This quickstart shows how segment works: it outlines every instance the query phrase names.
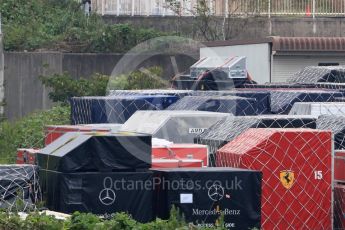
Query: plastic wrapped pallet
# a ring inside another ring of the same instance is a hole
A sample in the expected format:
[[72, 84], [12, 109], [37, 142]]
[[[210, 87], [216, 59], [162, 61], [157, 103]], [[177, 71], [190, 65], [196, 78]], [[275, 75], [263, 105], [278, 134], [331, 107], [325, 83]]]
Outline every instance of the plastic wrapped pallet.
[[193, 143], [196, 135], [204, 131], [217, 122], [224, 118], [230, 116], [229, 114], [212, 112], [196, 111], [177, 111], [179, 110], [170, 111], [164, 110], [166, 111], [138, 111], [121, 127], [120, 131], [126, 131], [142, 133], [147, 133], [151, 135], [155, 138], [159, 138], [174, 142], [175, 143]]
[[260, 114], [269, 114], [271, 113], [270, 106], [270, 93], [266, 91], [262, 91], [242, 90], [229, 90], [227, 91], [192, 91], [191, 95], [194, 96], [235, 96], [249, 98], [254, 98], [257, 102], [257, 113]]
[[[97, 214], [111, 214], [115, 212], [127, 212], [133, 216], [137, 221], [145, 222], [150, 221], [154, 218], [154, 212], [152, 203], [153, 189], [145, 189], [145, 187], [134, 187], [138, 184], [144, 185], [148, 183], [152, 184], [152, 173], [147, 170], [151, 167], [151, 153], [152, 149], [151, 140], [151, 136], [147, 134], [127, 133], [120, 132], [109, 134], [84, 133], [68, 132], [40, 151], [37, 155], [38, 164], [40, 167], [40, 183], [47, 207], [51, 210], [68, 213], [72, 213], [76, 211], [87, 212], [91, 212]], [[132, 186], [130, 189], [126, 186]]]
[[326, 89], [341, 90], [345, 89], [345, 84], [343, 83], [322, 82], [317, 82], [319, 83], [276, 83], [256, 84], [244, 84], [243, 83], [242, 88], [253, 89], [302, 89], [300, 88], [309, 89]]
[[316, 117], [310, 116], [277, 115], [264, 115], [252, 117], [253, 116], [241, 117], [229, 117], [218, 122], [212, 126], [207, 130], [199, 135], [195, 138], [195, 142], [199, 144], [209, 145], [210, 155], [210, 165], [214, 167], [215, 161], [215, 155], [217, 150], [224, 145], [235, 138], [239, 135], [244, 132], [250, 128], [316, 128]]
[[98, 135], [83, 133], [69, 133], [65, 134], [46, 147], [40, 150], [37, 154], [37, 159], [39, 167], [42, 169], [61, 172], [78, 172], [103, 171], [124, 170], [147, 169], [151, 167], [151, 151], [152, 147], [151, 142], [151, 136], [147, 134], [125, 133], [118, 132], [120, 133]]
[[308, 129], [250, 129], [217, 151], [217, 166], [222, 167], [235, 167], [262, 171], [263, 175], [262, 188], [262, 229], [321, 229], [332, 229], [332, 182], [332, 133], [329, 131], [324, 131]]
[[243, 83], [242, 88], [259, 88], [276, 89], [280, 89], [278, 88], [285, 89], [291, 89], [308, 88], [318, 88], [316, 84], [306, 84], [292, 83], [288, 83], [285, 82], [281, 83], [275, 83], [257, 84], [244, 84]]
[[31, 210], [36, 208], [36, 204], [42, 200], [41, 192], [39, 184], [38, 171], [38, 167], [33, 165], [0, 165], [0, 208], [12, 212], [19, 212], [24, 211]]
[[335, 97], [334, 102], [345, 102], [345, 97]]
[[316, 88], [325, 89], [342, 90], [344, 90], [345, 88], [345, 83], [338, 83], [324, 82], [320, 82], [315, 84]]
[[131, 96], [146, 95], [164, 95], [175, 96], [179, 98], [190, 95], [192, 91], [193, 90], [185, 90], [165, 89], [154, 89], [148, 90], [114, 90], [110, 91], [108, 96], [128, 96], [133, 95]]
[[311, 115], [315, 116], [326, 115], [339, 115], [344, 116], [345, 114], [345, 102], [342, 103], [340, 102], [295, 102], [293, 106], [289, 113], [291, 115]]
[[[247, 91], [245, 90], [230, 91], [228, 92], [224, 91], [216, 92], [208, 92], [196, 91], [193, 95], [234, 95], [242, 97], [249, 97], [256, 98], [258, 103], [258, 114], [266, 114], [270, 113], [279, 114], [288, 114], [290, 110], [295, 102], [330, 102], [334, 101], [335, 97], [342, 97], [344, 93], [336, 91], [331, 91], [316, 89], [270, 89], [258, 89], [256, 90]], [[265, 104], [270, 103], [267, 105]]]
[[176, 102], [179, 98], [175, 96], [153, 95], [134, 95], [132, 96], [118, 96], [96, 97], [74, 97], [70, 99], [71, 105], [71, 114], [72, 124], [85, 124], [108, 123], [118, 123], [122, 124], [133, 114], [138, 110], [161, 110], [166, 108], [170, 105]]
[[326, 82], [341, 83], [345, 83], [345, 67], [343, 66], [308, 66], [293, 75], [288, 81], [290, 83], [309, 83]]
[[312, 90], [275, 90], [270, 92], [271, 96], [271, 112], [275, 114], [288, 114], [294, 103], [299, 102], [333, 102], [335, 97], [342, 97], [343, 93], [335, 91]]
[[345, 149], [345, 117], [343, 116], [323, 115], [322, 115], [317, 119], [316, 124], [317, 129], [324, 130], [331, 130], [334, 134], [334, 148], [337, 150], [341, 150]]
[[258, 107], [258, 114], [270, 114], [270, 96], [269, 92], [261, 91], [257, 91], [245, 90], [241, 89], [241, 90], [214, 91], [189, 90], [115, 90], [110, 92], [111, 97], [112, 96], [147, 95], [164, 95], [177, 96], [178, 98], [182, 98], [185, 96], [236, 96], [256, 99]]
[[183, 110], [202, 111], [219, 112], [226, 113], [230, 113], [237, 116], [257, 115], [257, 104], [256, 100], [252, 98], [248, 98], [233, 96], [186, 96], [170, 106], [165, 110]]

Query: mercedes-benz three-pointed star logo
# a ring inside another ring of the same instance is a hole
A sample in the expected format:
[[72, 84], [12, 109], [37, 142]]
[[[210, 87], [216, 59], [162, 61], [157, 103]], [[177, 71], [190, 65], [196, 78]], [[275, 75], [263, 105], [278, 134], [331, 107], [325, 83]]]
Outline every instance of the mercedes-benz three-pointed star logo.
[[208, 190], [208, 195], [211, 200], [215, 201], [219, 201], [223, 199], [224, 195], [224, 189], [221, 185], [221, 184], [215, 182]]
[[113, 186], [113, 182], [111, 178], [110, 177], [106, 177], [103, 182], [104, 188], [104, 189], [100, 191], [99, 195], [99, 199], [102, 204], [108, 206], [114, 203], [116, 198], [116, 196], [115, 192], [112, 188]]

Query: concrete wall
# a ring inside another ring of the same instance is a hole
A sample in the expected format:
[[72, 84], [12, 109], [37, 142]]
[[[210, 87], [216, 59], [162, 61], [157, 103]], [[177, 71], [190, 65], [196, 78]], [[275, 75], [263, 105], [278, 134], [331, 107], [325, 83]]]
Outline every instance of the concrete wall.
[[[4, 114], [4, 109], [3, 105], [4, 101], [4, 59], [3, 48], [2, 37], [1, 28], [0, 29], [0, 119], [2, 119]], [[1, 24], [0, 26], [1, 27]]]
[[[334, 36], [345, 36], [345, 22], [344, 18], [340, 17], [319, 18], [313, 19], [309, 17], [279, 17], [270, 19], [266, 17], [253, 17], [251, 18], [232, 18], [229, 22], [228, 36], [227, 38], [236, 39], [244, 39], [263, 38], [270, 35], [281, 36]], [[175, 17], [140, 17], [118, 16], [103, 16], [104, 20], [109, 23], [129, 23], [141, 28], [152, 28], [170, 33], [175, 33], [199, 40], [206, 40], [198, 33], [197, 18], [191, 17], [185, 17], [181, 18]], [[221, 28], [223, 18], [217, 18], [217, 26]]]
[[[95, 73], [110, 75], [117, 62], [122, 58], [123, 54], [81, 54], [50, 52], [43, 53], [17, 52], [5, 52], [5, 69], [4, 73], [5, 83], [5, 114], [8, 119], [14, 120], [32, 112], [37, 110], [50, 108], [53, 104], [48, 97], [49, 89], [43, 86], [38, 78], [40, 75], [47, 76], [56, 73], [60, 73], [67, 72], [76, 78], [84, 77], [88, 78]], [[143, 61], [139, 67], [162, 66], [164, 73], [167, 79], [174, 75], [174, 69], [171, 57], [175, 57], [179, 71], [187, 70], [198, 58], [199, 54], [191, 54], [189, 55], [156, 55], [149, 58], [143, 57]]]
[[35, 110], [48, 108], [53, 104], [48, 98], [48, 91], [41, 83], [38, 77], [41, 75], [49, 75], [55, 73], [62, 73], [62, 54], [58, 53], [20, 53], [14, 52], [12, 53], [5, 53], [5, 71], [4, 75], [5, 79], [5, 116], [11, 120], [19, 118]]

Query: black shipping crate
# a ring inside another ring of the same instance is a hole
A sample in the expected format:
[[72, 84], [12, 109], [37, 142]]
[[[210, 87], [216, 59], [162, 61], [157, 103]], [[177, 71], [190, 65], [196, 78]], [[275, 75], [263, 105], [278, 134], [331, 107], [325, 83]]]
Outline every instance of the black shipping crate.
[[155, 200], [156, 208], [158, 217], [165, 219], [169, 218], [169, 211], [174, 206], [178, 208], [183, 214], [187, 222], [192, 222], [200, 226], [213, 227], [219, 223], [219, 218], [224, 214], [225, 227], [237, 229], [247, 229], [260, 228], [261, 216], [261, 185], [262, 173], [257, 171], [229, 168], [195, 168], [181, 169], [165, 169], [155, 170], [155, 182], [160, 177], [160, 185]]
[[37, 160], [40, 168], [45, 169], [62, 172], [79, 172], [102, 171], [125, 170], [147, 169], [151, 167], [151, 154], [152, 148], [151, 139], [151, 135], [126, 132], [127, 133], [120, 132], [112, 134], [106, 134], [96, 135], [98, 134], [67, 133], [40, 151], [37, 155]]
[[46, 207], [51, 210], [66, 213], [72, 213], [76, 211], [83, 212], [90, 212], [96, 214], [109, 215], [116, 212], [124, 212], [128, 213], [136, 220], [140, 222], [148, 222], [154, 220], [153, 211], [153, 173], [148, 171], [146, 172], [119, 172], [101, 173], [97, 172], [83, 173], [61, 173], [52, 171], [42, 170], [40, 172], [42, 192], [46, 201]]

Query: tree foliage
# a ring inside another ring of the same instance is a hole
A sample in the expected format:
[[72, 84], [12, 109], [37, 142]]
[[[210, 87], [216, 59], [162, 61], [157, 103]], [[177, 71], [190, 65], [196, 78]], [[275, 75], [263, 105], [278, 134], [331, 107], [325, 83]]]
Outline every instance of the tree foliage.
[[103, 22], [102, 17], [94, 13], [87, 17], [81, 9], [81, 4], [74, 0], [61, 0], [57, 1], [51, 0], [0, 0], [0, 11], [2, 18], [4, 37], [4, 49], [8, 51], [17, 51], [54, 50], [58, 50], [70, 52], [125, 52], [137, 44], [148, 39], [163, 35], [162, 33], [149, 29], [145, 29], [135, 28], [127, 24], [120, 24], [110, 25]]
[[70, 110], [69, 106], [58, 106], [46, 111], [39, 111], [34, 113], [27, 116], [22, 119], [15, 122], [4, 121], [0, 123], [0, 163], [15, 163], [17, 148], [40, 148], [44, 146], [44, 136], [45, 138], [44, 127], [47, 125], [64, 125], [70, 123]]
[[[197, 28], [197, 36], [199, 36], [204, 40], [208, 41], [219, 40], [227, 40], [232, 38], [237, 31], [233, 31], [234, 23], [241, 23], [243, 28], [247, 24], [248, 18], [243, 17], [241, 21], [235, 20], [237, 11], [239, 10], [239, 5], [237, 1], [228, 1], [228, 8], [229, 10], [226, 14], [224, 9], [224, 15], [220, 16], [216, 16], [213, 14], [213, 10], [210, 6], [210, 1], [206, 0], [198, 0], [196, 6], [192, 8], [187, 8], [189, 0], [181, 0], [184, 2], [182, 5], [180, 0], [166, 0], [167, 8], [173, 11], [178, 15], [181, 15], [181, 12], [187, 12], [193, 16], [193, 27]], [[251, 15], [256, 9], [250, 6], [254, 4], [247, 3], [247, 10], [246, 15]], [[177, 27], [181, 27], [182, 21], [179, 16], [177, 19]]]
[[106, 92], [107, 84], [108, 84], [109, 76], [98, 74], [93, 75], [90, 79], [83, 78], [77, 79], [73, 78], [70, 74], [66, 73], [61, 74], [56, 74], [49, 76], [39, 76], [43, 84], [48, 87], [51, 88], [51, 92], [49, 94], [49, 98], [54, 102], [60, 102], [64, 104], [68, 104], [70, 97], [91, 96], [105, 96]]
[[162, 74], [163, 76], [163, 68], [156, 66], [146, 68], [141, 68], [138, 70], [130, 72], [130, 73], [112, 77], [109, 83], [108, 89], [122, 89], [126, 90], [137, 89], [150, 89], [169, 88], [169, 82], [163, 79]]
[[55, 102], [60, 102], [66, 105], [71, 97], [92, 96], [105, 96], [107, 92], [107, 89], [119, 89], [123, 90], [140, 89], [151, 89], [164, 88], [168, 87], [168, 82], [161, 79], [163, 72], [162, 67], [154, 66], [147, 68], [140, 68], [139, 70], [133, 71], [127, 74], [123, 74], [115, 77], [110, 77], [106, 75], [96, 74], [89, 79], [84, 78], [76, 79], [67, 73], [61, 74], [55, 74], [51, 76], [41, 76], [40, 78], [43, 84], [51, 89], [49, 96], [50, 99]]

